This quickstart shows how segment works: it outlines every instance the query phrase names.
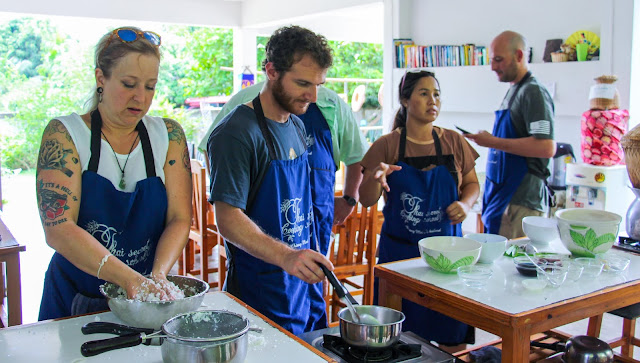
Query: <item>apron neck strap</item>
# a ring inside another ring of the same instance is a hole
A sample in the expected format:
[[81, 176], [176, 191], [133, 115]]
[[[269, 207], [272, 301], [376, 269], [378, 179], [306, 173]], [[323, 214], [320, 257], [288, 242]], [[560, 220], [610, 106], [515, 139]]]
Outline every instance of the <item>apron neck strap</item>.
[[529, 70], [518, 83], [515, 90], [510, 99], [508, 105], [508, 109], [510, 110], [516, 96], [518, 92], [522, 86], [531, 76], [531, 72]]
[[[97, 109], [91, 113], [91, 140], [90, 149], [91, 155], [88, 167], [88, 170], [97, 173], [100, 159], [101, 149], [101, 137], [102, 119], [99, 110]], [[155, 165], [152, 148], [147, 130], [141, 119], [136, 126], [136, 131], [138, 131], [143, 152], [147, 177], [155, 177], [156, 175]]]
[[[434, 141], [434, 145], [436, 150], [436, 154], [437, 160], [439, 164], [437, 165], [442, 165], [443, 161], [442, 150], [440, 141], [435, 128], [432, 128], [432, 136]], [[406, 126], [401, 129], [401, 134], [399, 146], [399, 151], [398, 162], [405, 162], [406, 134]]]
[[275, 161], [276, 157], [275, 148], [274, 144], [273, 135], [269, 132], [260, 99], [260, 93], [252, 101], [253, 108], [262, 134], [265, 139], [267, 146], [269, 154], [270, 159]]

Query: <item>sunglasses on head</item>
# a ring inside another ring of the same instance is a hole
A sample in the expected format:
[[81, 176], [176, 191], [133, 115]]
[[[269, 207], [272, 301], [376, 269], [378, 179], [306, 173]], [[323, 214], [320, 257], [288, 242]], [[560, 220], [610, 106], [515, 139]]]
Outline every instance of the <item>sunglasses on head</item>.
[[408, 69], [406, 70], [404, 75], [403, 75], [400, 87], [400, 90], [403, 91], [404, 89], [405, 80], [406, 80], [408, 74], [420, 74], [424, 72], [425, 76], [430, 76], [435, 77], [435, 75], [433, 72], [423, 69], [417, 68], [413, 68], [415, 69]]
[[106, 49], [114, 38], [116, 38], [125, 43], [129, 43], [134, 42], [141, 38], [145, 39], [154, 46], [159, 47], [161, 44], [161, 37], [157, 33], [149, 31], [140, 31], [133, 29], [124, 27], [126, 28], [120, 28], [113, 30], [113, 31], [105, 48]]

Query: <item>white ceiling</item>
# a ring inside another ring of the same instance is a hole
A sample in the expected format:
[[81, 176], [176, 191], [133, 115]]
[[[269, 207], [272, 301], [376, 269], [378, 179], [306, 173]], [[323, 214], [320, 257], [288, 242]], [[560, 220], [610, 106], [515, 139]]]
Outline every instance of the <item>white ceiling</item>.
[[277, 28], [284, 25], [295, 24], [306, 27], [326, 36], [329, 40], [342, 40], [364, 42], [382, 43], [383, 35], [383, 0], [328, 0], [303, 2], [298, 0], [179, 0], [112, 0], [101, 3], [99, 7], [88, 6], [85, 0], [61, 0], [53, 2], [49, 0], [0, 1], [0, 12], [76, 17], [118, 19], [124, 20], [225, 27], [242, 27], [256, 29], [260, 35], [269, 35]]
[[[280, 26], [294, 24], [305, 27], [325, 36], [331, 40], [339, 40], [372, 43], [383, 43], [383, 2], [376, 2], [374, 3], [360, 5], [307, 15], [277, 20], [267, 23], [247, 27], [256, 29], [260, 35], [269, 35]], [[245, 1], [243, 0], [227, 0], [230, 1]]]

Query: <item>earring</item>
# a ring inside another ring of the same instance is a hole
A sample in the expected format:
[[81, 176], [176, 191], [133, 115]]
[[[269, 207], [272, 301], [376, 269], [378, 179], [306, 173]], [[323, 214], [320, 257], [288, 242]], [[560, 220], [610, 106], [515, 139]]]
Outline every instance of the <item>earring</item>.
[[98, 99], [99, 103], [101, 103], [103, 99], [103, 88], [101, 87], [97, 87]]

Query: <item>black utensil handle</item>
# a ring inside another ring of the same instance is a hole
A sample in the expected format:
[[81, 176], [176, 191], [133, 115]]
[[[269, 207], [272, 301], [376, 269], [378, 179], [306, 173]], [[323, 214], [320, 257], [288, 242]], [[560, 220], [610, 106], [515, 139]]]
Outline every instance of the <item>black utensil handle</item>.
[[82, 333], [86, 335], [90, 334], [101, 333], [121, 335], [126, 335], [134, 333], [141, 333], [150, 334], [154, 332], [154, 329], [144, 328], [139, 328], [127, 326], [115, 323], [107, 322], [91, 322], [84, 325], [81, 329]]
[[342, 284], [340, 283], [335, 274], [322, 264], [318, 264], [322, 269], [324, 273], [327, 277], [330, 283], [334, 288], [334, 290], [338, 296], [339, 298], [343, 298], [345, 296], [345, 292], [346, 290]]
[[85, 357], [94, 356], [109, 351], [117, 349], [136, 346], [142, 343], [142, 339], [141, 334], [129, 334], [107, 339], [91, 341], [83, 343], [81, 347], [81, 354]]
[[546, 349], [553, 350], [557, 352], [563, 352], [565, 349], [565, 344], [564, 342], [544, 343], [536, 341], [531, 341], [530, 344], [532, 346]]
[[334, 273], [325, 266], [321, 264], [319, 264], [331, 284], [334, 288], [334, 290], [340, 299], [344, 298], [346, 296], [349, 301], [353, 304], [357, 305], [358, 303], [348, 291], [340, 282]]

